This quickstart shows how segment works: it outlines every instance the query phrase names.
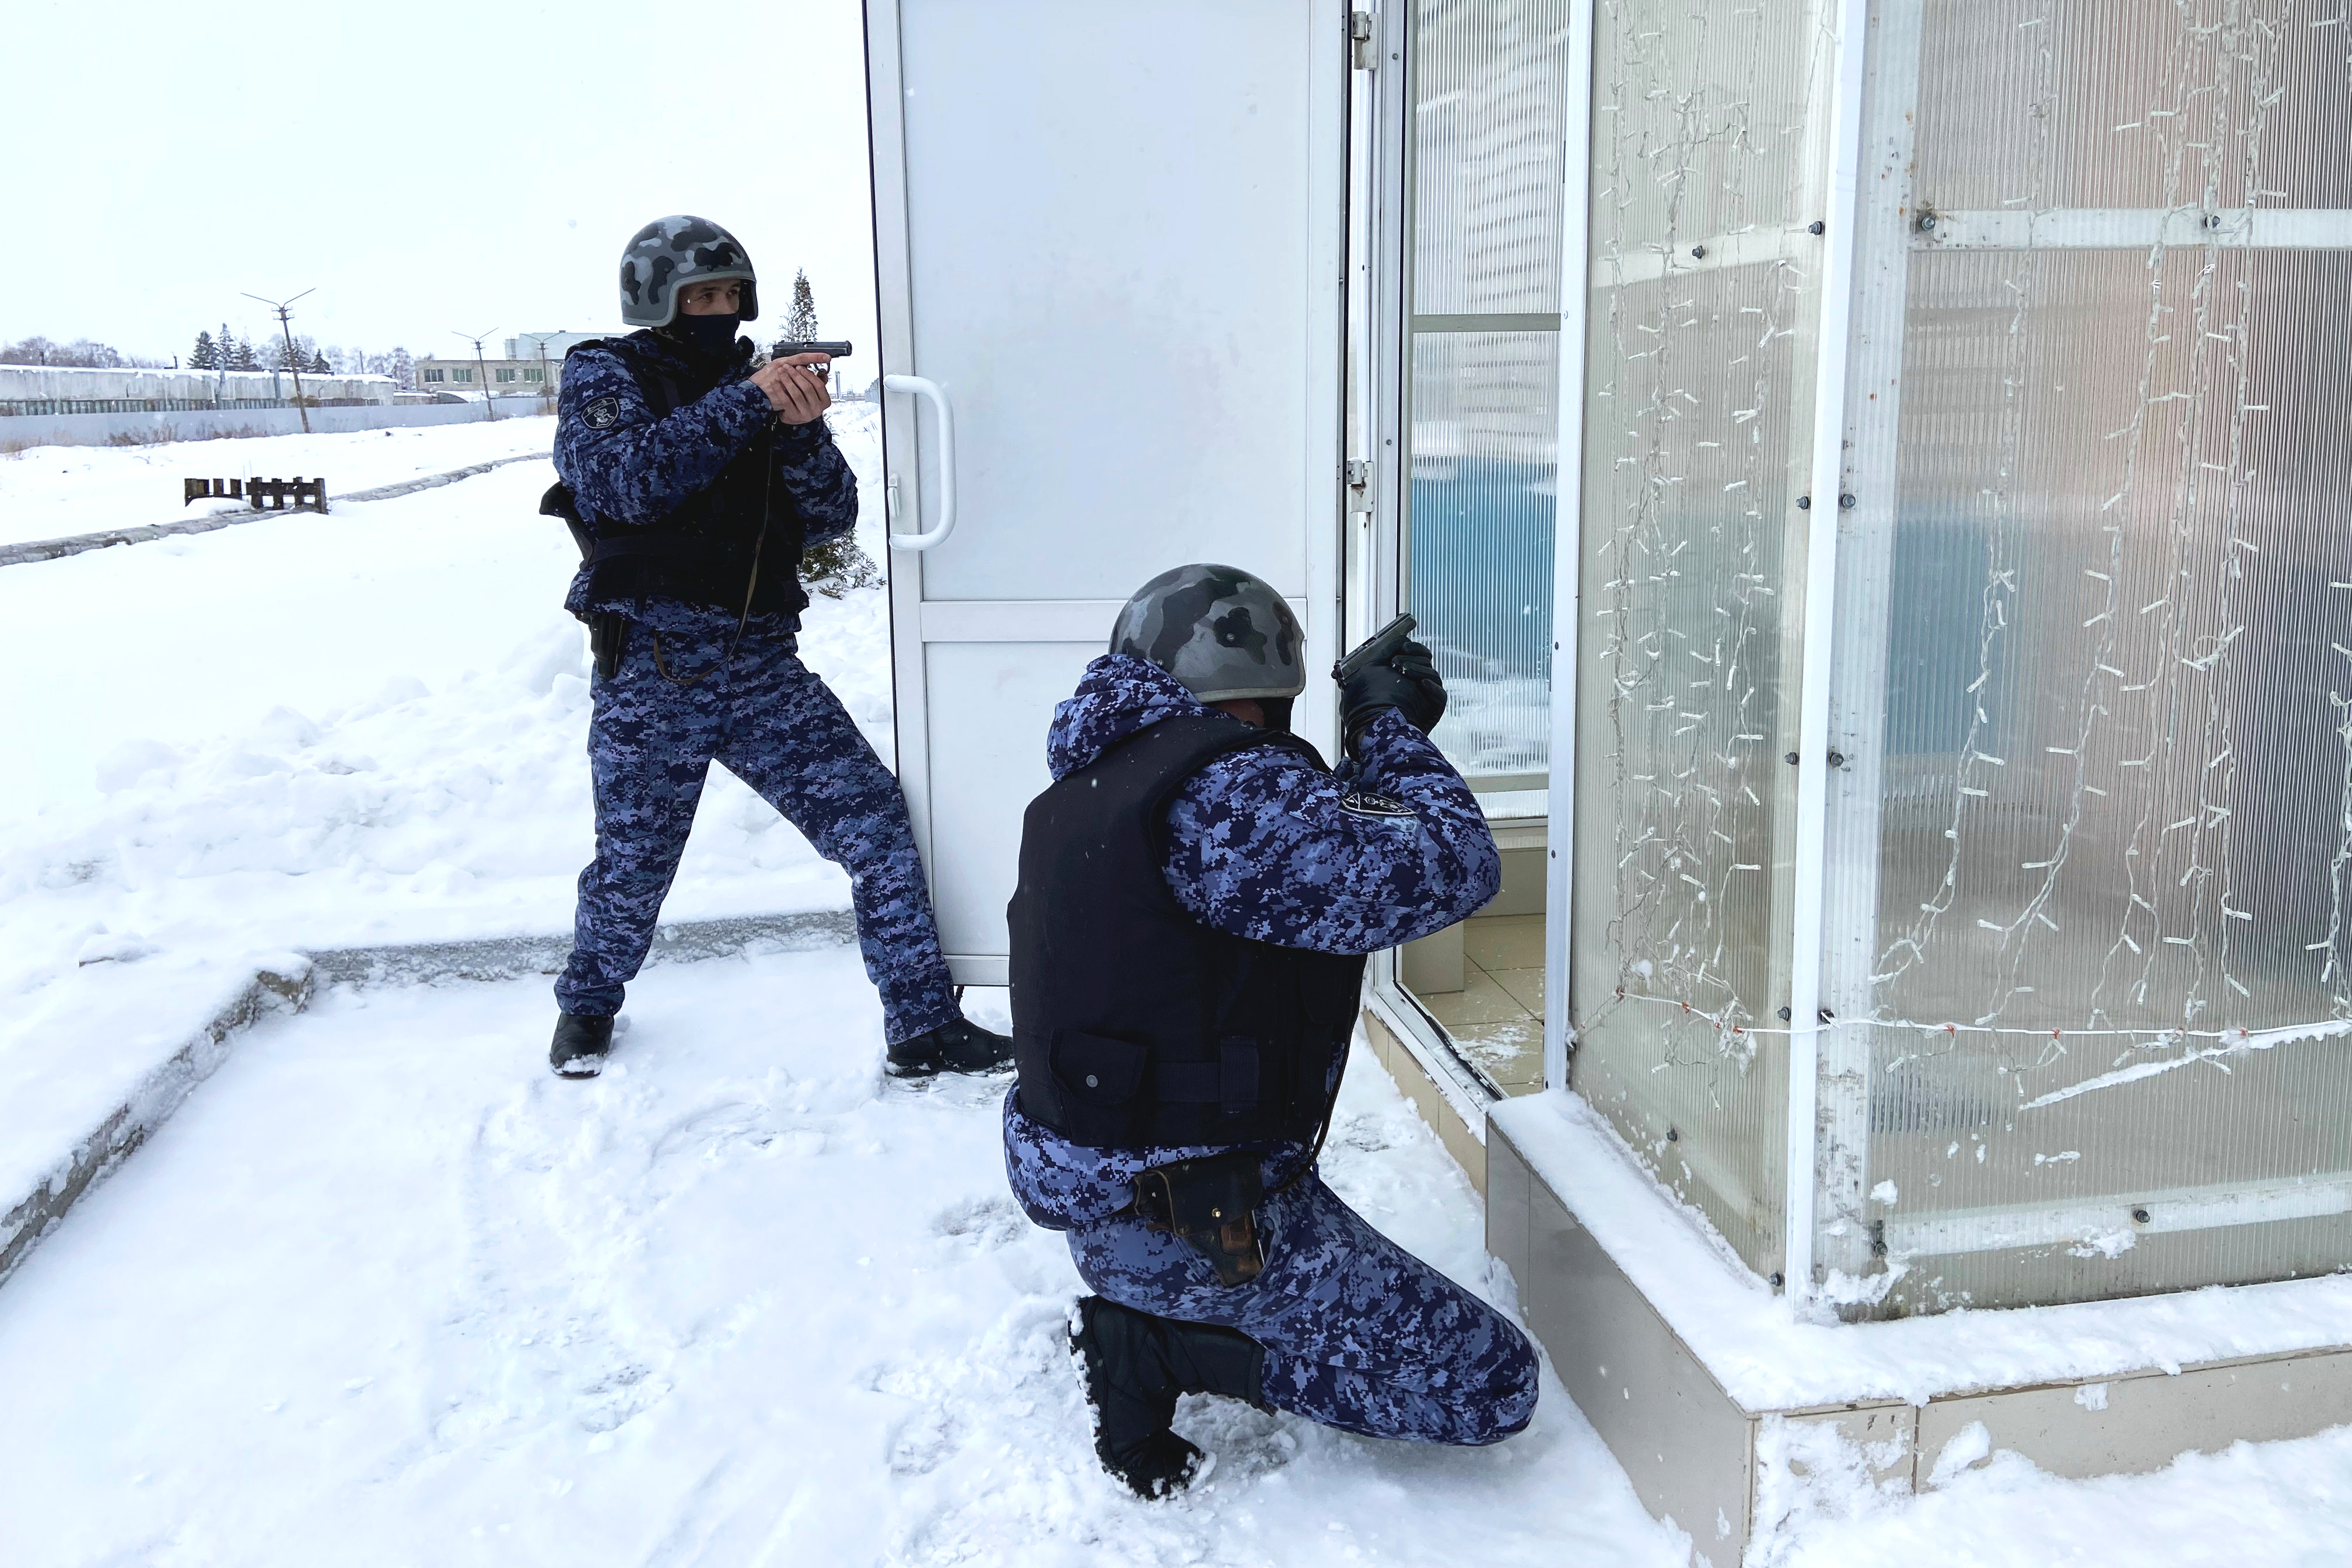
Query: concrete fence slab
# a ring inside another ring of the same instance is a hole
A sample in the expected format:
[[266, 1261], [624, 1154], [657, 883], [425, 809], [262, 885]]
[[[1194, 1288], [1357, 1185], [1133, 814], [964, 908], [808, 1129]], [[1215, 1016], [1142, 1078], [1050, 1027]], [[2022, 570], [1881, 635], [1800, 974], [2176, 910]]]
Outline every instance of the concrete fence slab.
[[[230, 437], [298, 434], [303, 432], [302, 409], [283, 407], [257, 409], [180, 410], [61, 415], [26, 415], [0, 417], [0, 442], [13, 448], [44, 446], [111, 445], [120, 440], [157, 444]], [[478, 402], [465, 404], [381, 404], [314, 407], [308, 410], [311, 433], [336, 433], [483, 421], [485, 416]], [[536, 416], [540, 397], [499, 399], [499, 418]]]

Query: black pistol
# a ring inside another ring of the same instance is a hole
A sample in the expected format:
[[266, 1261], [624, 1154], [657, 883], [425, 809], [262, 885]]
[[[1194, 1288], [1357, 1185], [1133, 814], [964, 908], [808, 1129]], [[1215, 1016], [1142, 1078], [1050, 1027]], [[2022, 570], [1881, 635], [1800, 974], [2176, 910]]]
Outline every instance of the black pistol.
[[1342, 686], [1361, 669], [1387, 662], [1418, 626], [1415, 617], [1409, 612], [1398, 616], [1371, 637], [1333, 665], [1332, 679]]
[[836, 361], [851, 357], [855, 348], [850, 341], [802, 341], [783, 340], [774, 343], [772, 357], [778, 360], [806, 353], [823, 353]]

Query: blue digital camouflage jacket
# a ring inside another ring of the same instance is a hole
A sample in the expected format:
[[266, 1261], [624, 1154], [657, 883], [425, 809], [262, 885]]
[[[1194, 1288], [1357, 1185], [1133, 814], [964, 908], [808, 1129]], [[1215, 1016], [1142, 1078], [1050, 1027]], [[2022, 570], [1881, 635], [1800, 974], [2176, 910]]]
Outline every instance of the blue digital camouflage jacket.
[[[1171, 805], [1165, 878], [1181, 905], [1214, 929], [1262, 942], [1337, 953], [1367, 953], [1431, 934], [1483, 908], [1499, 890], [1500, 858], [1476, 798], [1432, 742], [1392, 710], [1376, 718], [1359, 743], [1360, 756], [1331, 773], [1287, 748], [1249, 747], [1213, 760], [1185, 784]], [[1214, 1151], [1202, 1148], [1094, 1149], [1075, 1145], [1020, 1112], [1016, 1089], [1005, 1104], [1005, 1146], [1014, 1194], [1035, 1223], [1060, 1230], [1103, 1220], [1132, 1200], [1134, 1175], [1153, 1165]], [[1056, 780], [1093, 762], [1116, 743], [1153, 722], [1208, 710], [1169, 674], [1139, 658], [1111, 654], [1093, 660], [1074, 696], [1057, 707], [1047, 741], [1048, 768]], [[1267, 1151], [1266, 1180], [1276, 1185], [1306, 1157], [1305, 1146], [1286, 1143]]]
[[[638, 526], [654, 522], [707, 485], [763, 429], [774, 425], [775, 482], [798, 508], [807, 545], [820, 543], [848, 532], [858, 516], [856, 479], [823, 418], [800, 426], [778, 424], [763, 394], [747, 382], [751, 344], [740, 339], [730, 361], [697, 355], [653, 331], [639, 331], [625, 339], [632, 353], [667, 371], [681, 393], [680, 405], [658, 418], [622, 354], [598, 342], [577, 344], [566, 357], [560, 389], [553, 463], [583, 512]], [[688, 632], [735, 618], [706, 606], [660, 604], [646, 617], [677, 623], [658, 629]], [[590, 602], [590, 574], [584, 567], [575, 577], [564, 604], [575, 616], [611, 609], [638, 614], [637, 599]]]

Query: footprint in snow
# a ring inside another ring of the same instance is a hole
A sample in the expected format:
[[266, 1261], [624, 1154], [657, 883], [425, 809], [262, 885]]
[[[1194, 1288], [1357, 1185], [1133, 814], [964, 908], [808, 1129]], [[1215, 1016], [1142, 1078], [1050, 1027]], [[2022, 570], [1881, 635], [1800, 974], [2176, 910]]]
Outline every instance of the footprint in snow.
[[672, 1389], [669, 1382], [653, 1375], [650, 1367], [632, 1363], [609, 1373], [578, 1392], [573, 1400], [574, 1415], [583, 1430], [598, 1434], [612, 1432], [660, 1402]]
[[904, 1477], [929, 1474], [963, 1445], [960, 1424], [944, 1409], [934, 1407], [919, 1410], [900, 1426], [893, 1440], [888, 1465], [892, 1474]]
[[750, 1101], [732, 1101], [699, 1109], [672, 1124], [654, 1143], [650, 1158], [657, 1163], [681, 1151], [697, 1150], [706, 1158], [715, 1158], [738, 1145], [762, 1150], [774, 1142], [780, 1131], [770, 1120], [767, 1107]]
[[1030, 1228], [1027, 1219], [1011, 1200], [1001, 1196], [964, 1200], [935, 1215], [931, 1227], [938, 1236], [963, 1240], [985, 1251], [1011, 1245]]

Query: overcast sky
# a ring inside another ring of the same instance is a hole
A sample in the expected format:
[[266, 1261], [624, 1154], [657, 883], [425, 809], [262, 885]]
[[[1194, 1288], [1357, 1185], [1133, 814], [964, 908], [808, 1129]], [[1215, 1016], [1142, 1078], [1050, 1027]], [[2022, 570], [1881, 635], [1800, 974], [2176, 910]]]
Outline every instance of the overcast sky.
[[5, 26], [13, 148], [0, 189], [7, 243], [0, 244], [0, 340], [97, 338], [131, 354], [184, 357], [196, 331], [226, 321], [257, 340], [276, 323], [245, 291], [279, 299], [310, 288], [294, 323], [323, 345], [470, 353], [454, 332], [616, 329], [618, 258], [630, 234], [656, 216], [690, 211], [730, 227], [761, 271], [764, 330], [780, 324], [795, 267], [809, 273], [825, 334], [857, 341], [861, 383], [872, 374], [873, 308], [862, 49], [858, 0], [766, 0], [696, 8], [587, 0], [546, 6], [494, 0], [414, 0], [366, 6], [318, 0], [128, 0], [113, 5], [14, 0]]

